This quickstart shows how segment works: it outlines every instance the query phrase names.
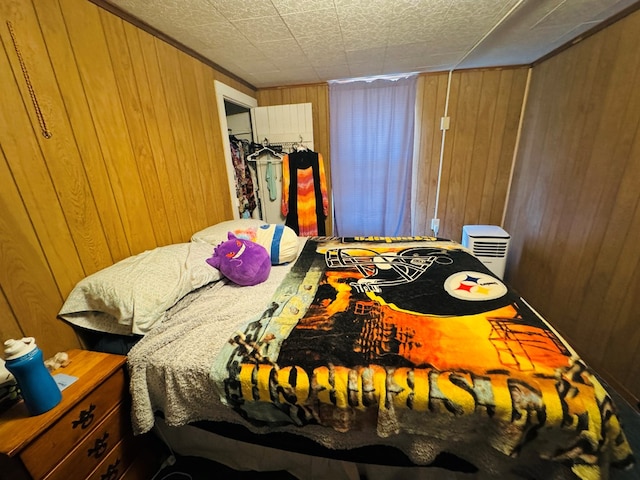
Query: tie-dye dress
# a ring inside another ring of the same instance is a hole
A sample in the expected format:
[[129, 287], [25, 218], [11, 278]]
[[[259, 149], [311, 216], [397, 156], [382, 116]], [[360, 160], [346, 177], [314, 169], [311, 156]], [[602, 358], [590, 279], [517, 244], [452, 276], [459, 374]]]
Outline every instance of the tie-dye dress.
[[285, 224], [291, 228], [300, 236], [326, 236], [325, 220], [328, 214], [328, 198], [325, 173], [321, 154], [309, 150], [293, 152], [283, 157], [282, 213], [286, 218]]

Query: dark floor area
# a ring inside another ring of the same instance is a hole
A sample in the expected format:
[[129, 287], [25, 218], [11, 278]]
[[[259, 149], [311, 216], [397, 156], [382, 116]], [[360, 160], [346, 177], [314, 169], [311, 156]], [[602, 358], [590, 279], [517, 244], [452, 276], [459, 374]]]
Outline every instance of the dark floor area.
[[189, 456], [177, 456], [174, 464], [166, 467], [156, 474], [153, 480], [209, 480], [213, 479], [236, 480], [298, 480], [296, 477], [284, 471], [266, 472], [244, 471], [236, 471], [222, 464], [204, 458]]

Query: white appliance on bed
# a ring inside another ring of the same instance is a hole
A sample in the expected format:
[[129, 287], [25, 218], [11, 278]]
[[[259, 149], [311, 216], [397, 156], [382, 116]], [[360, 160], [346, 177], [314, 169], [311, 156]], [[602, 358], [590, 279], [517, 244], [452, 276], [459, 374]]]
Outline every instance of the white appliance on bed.
[[505, 272], [508, 250], [510, 241], [510, 235], [499, 226], [489, 225], [464, 225], [462, 233], [462, 245], [470, 250], [486, 266], [497, 276], [502, 280]]

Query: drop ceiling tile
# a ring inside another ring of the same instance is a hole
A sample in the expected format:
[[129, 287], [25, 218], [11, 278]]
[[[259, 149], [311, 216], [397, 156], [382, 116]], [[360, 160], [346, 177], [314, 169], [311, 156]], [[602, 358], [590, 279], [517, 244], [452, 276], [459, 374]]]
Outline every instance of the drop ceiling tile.
[[243, 34], [232, 24], [227, 22], [224, 23], [218, 22], [212, 24], [193, 26], [188, 31], [189, 35], [200, 38], [202, 43], [211, 47], [218, 46], [239, 45], [243, 48], [250, 44]]
[[390, 28], [387, 35], [387, 46], [399, 46], [416, 43], [428, 43], [437, 47], [441, 42], [441, 36], [440, 31], [432, 28], [402, 29]]
[[304, 69], [293, 69], [281, 70], [277, 72], [267, 72], [256, 76], [262, 84], [273, 86], [297, 84], [310, 83], [316, 83], [321, 80], [313, 69], [302, 68]]
[[559, 1], [557, 6], [539, 19], [532, 27], [543, 26], [576, 25], [576, 23], [587, 22], [594, 18], [598, 17], [601, 12], [606, 10], [613, 4], [618, 3], [617, 0], [584, 0], [580, 2], [575, 2]]
[[350, 50], [360, 50], [370, 48], [386, 47], [387, 43], [385, 32], [359, 31], [352, 30], [348, 31], [343, 31], [343, 41], [346, 48]]
[[294, 39], [290, 38], [286, 39], [280, 39], [274, 38], [274, 39], [257, 44], [257, 48], [268, 58], [274, 59], [283, 58], [307, 59], [303, 51]]
[[399, 45], [388, 45], [385, 51], [385, 57], [396, 58], [404, 58], [420, 56], [427, 56], [439, 53], [438, 44], [430, 42], [422, 42], [420, 43], [410, 43]]
[[384, 57], [386, 49], [385, 47], [379, 47], [377, 48], [371, 48], [359, 50], [350, 50], [346, 51], [347, 60], [350, 63], [381, 62]]
[[261, 73], [272, 72], [280, 71], [280, 68], [273, 62], [269, 60], [258, 60], [260, 61], [253, 60], [251, 61], [247, 59], [241, 57], [237, 57], [234, 61], [238, 66], [249, 73], [256, 75]]
[[349, 64], [349, 70], [352, 77], [356, 77], [373, 76], [379, 75], [383, 73], [383, 66], [381, 61], [379, 64], [373, 66], [369, 63]]
[[330, 53], [337, 52], [344, 52], [344, 47], [342, 35], [340, 33], [328, 34], [323, 34], [321, 33], [314, 36], [297, 37], [296, 39], [301, 48], [308, 53], [315, 53], [326, 52]]
[[259, 43], [282, 39], [291, 39], [293, 38], [280, 16], [270, 16], [257, 19], [237, 20], [232, 22], [244, 36], [252, 42]]
[[353, 10], [359, 10], [370, 14], [379, 15], [389, 14], [390, 10], [395, 2], [392, 0], [334, 0], [334, 5], [338, 11], [343, 11], [348, 9]]
[[316, 72], [320, 78], [329, 79], [327, 80], [348, 78], [352, 75], [347, 64], [335, 64], [335, 65], [323, 67], [315, 67]]
[[454, 64], [464, 55], [464, 52], [459, 52], [443, 55], [428, 55], [413, 57], [399, 57], [395, 58], [391, 57], [386, 57], [383, 65], [384, 69], [389, 70], [404, 71], [408, 72], [413, 71], [422, 71], [437, 65]]
[[[270, 1], [236, 0], [232, 1], [226, 0], [206, 0], [230, 21], [236, 21], [244, 19], [252, 19], [264, 17], [277, 16], [278, 13]], [[181, 0], [173, 0], [178, 2]]]
[[221, 55], [223, 55], [230, 59], [242, 59], [243, 62], [256, 62], [268, 60], [261, 51], [257, 49], [254, 45], [247, 43], [246, 47], [239, 45], [230, 45], [226, 48], [217, 46], [216, 51]]
[[397, 0], [388, 2], [389, 6], [389, 13], [396, 17], [405, 17], [426, 16], [434, 18], [442, 16], [446, 14], [452, 4], [452, 0]]
[[225, 17], [217, 10], [209, 4], [200, 0], [165, 0], [158, 2], [142, 2], [138, 0], [121, 0], [114, 2], [118, 7], [151, 25], [158, 23], [165, 25], [179, 24], [187, 27], [204, 23], [211, 23], [225, 21]]
[[309, 62], [313, 67], [317, 69], [321, 67], [329, 67], [333, 65], [338, 65], [347, 64], [347, 59], [345, 51], [335, 51], [333, 52], [319, 52], [316, 54], [308, 52], [305, 53], [307, 58]]
[[330, 9], [311, 11], [293, 14], [282, 15], [282, 18], [294, 37], [299, 38], [303, 38], [308, 36], [329, 35], [340, 35], [340, 28], [337, 15], [334, 8]]
[[492, 26], [508, 13], [511, 8], [517, 4], [517, 0], [504, 0], [497, 2], [490, 0], [479, 1], [477, 0], [457, 0], [452, 2], [447, 12], [446, 17], [447, 25], [462, 25], [466, 22], [473, 21], [473, 23], [483, 23]]
[[328, 9], [335, 9], [333, 0], [270, 0], [280, 15], [284, 15], [296, 13]]
[[343, 34], [350, 31], [367, 32], [385, 32], [391, 21], [391, 16], [384, 14], [384, 10], [380, 10], [376, 5], [377, 2], [362, 2], [365, 4], [361, 6], [351, 5], [342, 7], [337, 6], [337, 12], [341, 30]]

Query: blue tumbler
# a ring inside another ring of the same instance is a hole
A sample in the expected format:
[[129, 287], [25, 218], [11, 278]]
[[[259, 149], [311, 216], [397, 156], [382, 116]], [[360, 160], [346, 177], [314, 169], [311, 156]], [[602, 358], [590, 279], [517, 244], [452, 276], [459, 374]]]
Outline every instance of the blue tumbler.
[[39, 415], [55, 407], [62, 399], [61, 391], [50, 373], [44, 364], [42, 351], [37, 346], [33, 337], [26, 337], [18, 340], [11, 339], [4, 342], [5, 352], [5, 366], [15, 378], [30, 415]]

